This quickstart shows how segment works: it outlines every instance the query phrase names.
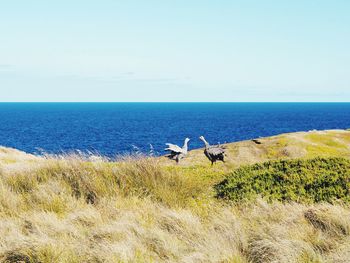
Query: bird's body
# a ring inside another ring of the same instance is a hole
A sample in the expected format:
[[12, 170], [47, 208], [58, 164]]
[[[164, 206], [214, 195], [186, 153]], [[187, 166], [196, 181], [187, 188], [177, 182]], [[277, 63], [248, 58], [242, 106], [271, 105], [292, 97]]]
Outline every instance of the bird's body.
[[226, 162], [224, 161], [225, 153], [225, 147], [221, 145], [218, 145], [212, 146], [207, 142], [203, 136], [202, 136], [198, 138], [203, 141], [205, 145], [204, 153], [206, 157], [210, 160], [212, 165], [217, 161], [220, 160], [218, 161]]
[[165, 150], [170, 152], [168, 156], [168, 158], [176, 161], [177, 163], [183, 158], [187, 155], [188, 151], [188, 143], [190, 139], [188, 138], [186, 138], [184, 142], [184, 143], [183, 147], [178, 147], [180, 146], [169, 143], [166, 143], [167, 147], [168, 146]]

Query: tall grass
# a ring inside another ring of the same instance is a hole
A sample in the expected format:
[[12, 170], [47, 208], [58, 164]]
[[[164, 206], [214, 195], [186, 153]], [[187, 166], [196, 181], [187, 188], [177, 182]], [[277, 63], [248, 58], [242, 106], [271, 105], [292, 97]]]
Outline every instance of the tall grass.
[[157, 158], [125, 158], [117, 163], [107, 162], [102, 159], [91, 160], [74, 156], [67, 156], [63, 158], [49, 157], [39, 159], [32, 163], [24, 163], [22, 169], [0, 169], [0, 262], [199, 262], [346, 262], [350, 255], [350, 208], [345, 204], [309, 204], [267, 202], [258, 198], [244, 204], [229, 205], [216, 199], [212, 187], [213, 183], [222, 178], [222, 174], [217, 175], [216, 168], [202, 166], [186, 168], [176, 167], [164, 167]]
[[141, 198], [148, 197], [153, 200], [172, 207], [184, 207], [193, 199], [199, 198], [208, 192], [209, 185], [198, 177], [192, 177], [178, 171], [166, 169], [159, 164], [157, 159], [153, 158], [124, 158], [123, 162], [113, 163], [98, 162], [96, 163], [83, 161], [79, 159], [61, 160], [58, 161], [50, 159], [47, 165], [43, 167], [27, 180], [24, 186], [20, 184], [24, 180], [20, 176], [16, 177], [12, 177], [11, 182], [15, 187], [15, 191], [24, 191], [40, 183], [43, 179], [48, 177], [63, 182], [68, 188], [72, 195], [78, 199], [83, 199], [88, 203], [94, 204], [103, 198], [110, 198], [118, 196], [135, 196]]

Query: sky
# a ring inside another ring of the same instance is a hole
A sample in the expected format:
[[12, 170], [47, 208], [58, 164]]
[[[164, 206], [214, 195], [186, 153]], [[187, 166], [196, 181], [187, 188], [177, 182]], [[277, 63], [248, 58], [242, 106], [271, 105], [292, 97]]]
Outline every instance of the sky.
[[42, 101], [63, 102], [202, 102], [267, 102], [350, 101], [350, 1], [346, 0], [236, 0], [225, 1], [199, 0], [138, 0], [123, 1], [119, 0], [16, 0], [0, 1], [0, 102]]

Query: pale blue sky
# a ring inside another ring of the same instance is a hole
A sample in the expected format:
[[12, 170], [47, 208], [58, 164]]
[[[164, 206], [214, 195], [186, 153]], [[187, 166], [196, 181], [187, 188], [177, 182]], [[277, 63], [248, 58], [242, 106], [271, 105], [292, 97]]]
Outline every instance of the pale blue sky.
[[9, 0], [0, 2], [0, 101], [350, 101], [350, 0], [243, 0], [239, 1], [179, 0], [120, 1], [116, 0], [56, 0]]

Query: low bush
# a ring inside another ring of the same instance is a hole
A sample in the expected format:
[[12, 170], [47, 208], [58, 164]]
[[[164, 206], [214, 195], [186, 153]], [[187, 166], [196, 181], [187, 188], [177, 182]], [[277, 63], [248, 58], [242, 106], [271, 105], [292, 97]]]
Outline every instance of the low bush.
[[298, 160], [290, 160], [270, 161], [265, 163], [242, 167], [230, 174], [221, 182], [215, 186], [217, 197], [223, 198], [237, 202], [245, 200], [252, 200], [260, 196], [269, 201], [275, 200], [280, 201], [294, 201], [303, 203], [326, 202], [332, 202], [336, 200], [341, 200], [348, 203], [350, 199], [349, 193], [350, 189], [350, 161], [342, 158], [314, 158], [316, 159]]

